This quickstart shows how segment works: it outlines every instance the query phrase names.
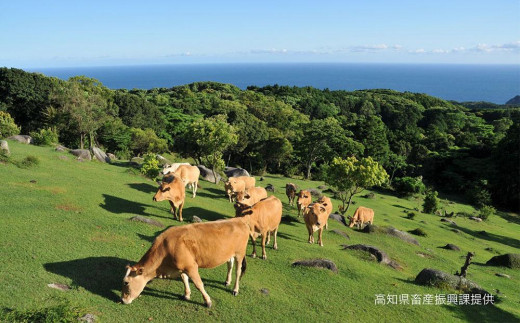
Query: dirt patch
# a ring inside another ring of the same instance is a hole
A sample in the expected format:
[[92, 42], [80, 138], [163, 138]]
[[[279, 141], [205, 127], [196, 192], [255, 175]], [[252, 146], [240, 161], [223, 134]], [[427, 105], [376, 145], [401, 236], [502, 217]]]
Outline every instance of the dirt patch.
[[322, 268], [330, 270], [335, 273], [338, 273], [338, 269], [335, 263], [332, 261], [328, 259], [311, 259], [307, 260], [299, 260], [292, 263], [293, 266], [304, 266], [309, 267]]
[[79, 212], [82, 211], [82, 208], [78, 206], [70, 204], [60, 204], [55, 206], [55, 209], [59, 210], [75, 212]]

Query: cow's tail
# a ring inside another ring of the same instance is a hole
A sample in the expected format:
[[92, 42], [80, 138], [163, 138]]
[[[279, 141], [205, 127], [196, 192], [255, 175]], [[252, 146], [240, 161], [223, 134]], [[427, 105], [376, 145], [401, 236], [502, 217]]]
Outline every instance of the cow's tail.
[[199, 183], [199, 182], [198, 180], [196, 186], [197, 184], [197, 188], [202, 188]]
[[246, 260], [247, 256], [244, 256], [241, 267], [241, 273], [240, 278], [242, 278], [242, 277], [246, 271], [247, 267], [247, 263]]

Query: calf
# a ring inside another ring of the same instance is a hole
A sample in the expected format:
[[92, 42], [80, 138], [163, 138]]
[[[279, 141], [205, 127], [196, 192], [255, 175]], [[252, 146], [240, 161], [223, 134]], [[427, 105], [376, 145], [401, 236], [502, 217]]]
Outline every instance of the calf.
[[291, 207], [294, 203], [294, 201], [296, 194], [296, 192], [297, 188], [295, 184], [291, 183], [287, 183], [285, 189], [286, 187], [286, 194], [289, 200], [289, 204]]
[[261, 200], [265, 198], [267, 198], [267, 191], [262, 187], [254, 187], [237, 193], [236, 196], [236, 201], [241, 203], [242, 204], [246, 205], [251, 206], [255, 204]]
[[300, 217], [300, 211], [304, 215], [306, 211], [307, 206], [312, 202], [312, 197], [310, 192], [306, 190], [301, 190], [298, 194], [297, 204], [298, 212], [298, 217]]
[[357, 208], [352, 217], [350, 217], [350, 222], [349, 227], [351, 227], [352, 228], [356, 223], [358, 226], [358, 230], [364, 223], [368, 223], [373, 224], [374, 215], [374, 211], [372, 209], [361, 206]]
[[174, 215], [174, 219], [179, 219], [182, 223], [182, 209], [184, 204], [185, 198], [185, 185], [178, 174], [170, 174], [165, 176], [159, 186], [158, 190], [154, 196], [153, 201], [159, 201], [168, 200], [171, 206], [170, 212]]
[[262, 238], [262, 259], [267, 259], [265, 248], [267, 237], [273, 231], [274, 239], [273, 249], [277, 250], [277, 234], [282, 215], [282, 204], [280, 200], [274, 196], [271, 196], [258, 202], [252, 206], [245, 205], [238, 202], [235, 204], [236, 216], [239, 217], [249, 216], [250, 235], [253, 248], [253, 252], [251, 256], [254, 258], [256, 257], [256, 239], [260, 234]]
[[245, 182], [236, 178], [232, 177], [225, 184], [225, 191], [229, 199], [229, 202], [233, 202], [233, 199], [235, 199], [238, 192], [244, 192], [245, 190]]
[[308, 243], [314, 243], [314, 232], [319, 231], [318, 237], [318, 241], [319, 245], [323, 247], [322, 235], [323, 229], [327, 222], [330, 212], [328, 212], [325, 206], [320, 203], [313, 203], [307, 207], [307, 210], [304, 214], [304, 219], [308, 232], [309, 238]]
[[[323, 196], [319, 198], [317, 202], [323, 205], [325, 208], [329, 216], [332, 213], [333, 207], [331, 199], [326, 196]], [[325, 223], [325, 229], [328, 229], [328, 217], [327, 220]]]
[[192, 197], [195, 198], [198, 185], [199, 175], [200, 177], [200, 171], [198, 167], [194, 166], [192, 166], [188, 164], [189, 165], [180, 165], [176, 171], [175, 172], [182, 180], [183, 181], [185, 186], [187, 185], [191, 187], [192, 189]]
[[227, 262], [228, 266], [227, 277], [225, 282], [226, 286], [230, 286], [233, 264], [235, 260], [237, 264], [235, 285], [233, 291], [233, 295], [237, 295], [239, 291], [239, 281], [246, 269], [246, 261], [245, 256], [250, 229], [248, 225], [249, 217], [244, 217], [211, 222], [191, 224], [169, 228], [158, 236], [151, 247], [145, 254], [138, 263], [132, 266], [127, 266], [127, 271], [123, 280], [122, 295], [121, 299], [124, 304], [129, 304], [140, 295], [147, 283], [155, 277], [181, 277], [185, 288], [184, 298], [189, 301], [191, 294], [189, 283], [189, 278], [191, 278], [196, 287], [202, 294], [207, 307], [211, 307], [212, 302], [205, 289], [198, 271], [199, 268], [213, 268]]

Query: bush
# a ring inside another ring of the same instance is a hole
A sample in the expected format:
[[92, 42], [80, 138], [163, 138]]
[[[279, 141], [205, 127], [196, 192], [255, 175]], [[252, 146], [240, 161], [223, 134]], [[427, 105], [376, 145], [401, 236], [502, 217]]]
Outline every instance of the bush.
[[155, 154], [149, 153], [144, 156], [144, 160], [143, 163], [141, 167], [141, 173], [148, 177], [152, 179], [154, 179], [159, 175], [160, 171], [159, 162], [157, 159]]
[[30, 167], [38, 165], [40, 162], [38, 158], [38, 157], [30, 155], [20, 161], [16, 162], [16, 165], [21, 168], [30, 168]]
[[420, 236], [426, 237], [427, 235], [426, 231], [421, 228], [416, 228], [418, 229], [411, 230], [409, 231], [410, 233], [415, 235]]
[[9, 113], [2, 111], [0, 111], [0, 139], [2, 138], [6, 138], [20, 133], [20, 127], [19, 127], [15, 124], [14, 120]]
[[147, 153], [163, 153], [167, 151], [167, 141], [158, 137], [152, 129], [146, 129], [144, 130], [136, 128], [131, 128], [132, 140], [130, 144], [130, 148], [135, 155], [139, 155]]
[[482, 220], [486, 220], [490, 217], [489, 216], [496, 214], [496, 210], [493, 206], [485, 205], [480, 208], [478, 217], [482, 219]]
[[439, 208], [439, 201], [437, 197], [438, 193], [437, 192], [432, 190], [427, 190], [423, 205], [423, 212], [432, 214], [436, 212]]
[[407, 219], [414, 220], [414, 219], [416, 215], [414, 212], [408, 212], [407, 215]]
[[58, 143], [58, 136], [57, 132], [49, 128], [47, 129], [42, 129], [41, 128], [39, 132], [31, 132], [30, 135], [33, 139], [33, 144], [41, 146], [50, 146], [54, 144]]
[[394, 188], [399, 195], [404, 196], [409, 196], [415, 194], [422, 194], [425, 190], [425, 186], [422, 181], [421, 177], [412, 178], [414, 177], [403, 177], [401, 178], [396, 178], [393, 183]]
[[78, 318], [84, 315], [86, 311], [82, 309], [71, 306], [67, 301], [67, 303], [35, 310], [23, 311], [13, 309], [3, 308], [0, 312], [0, 321], [7, 322], [78, 322]]

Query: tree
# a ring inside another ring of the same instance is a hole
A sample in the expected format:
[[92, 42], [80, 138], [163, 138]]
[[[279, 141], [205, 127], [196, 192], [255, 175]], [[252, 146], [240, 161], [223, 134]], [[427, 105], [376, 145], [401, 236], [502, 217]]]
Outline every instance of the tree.
[[19, 134], [20, 133], [20, 129], [21, 128], [16, 125], [14, 120], [9, 113], [2, 111], [0, 111], [0, 138], [4, 138]]
[[204, 119], [200, 119], [192, 123], [188, 133], [197, 147], [198, 156], [205, 162], [207, 166], [211, 168], [216, 182], [217, 184], [217, 172], [223, 170], [225, 166], [225, 163], [223, 159], [223, 153], [232, 145], [237, 143], [238, 137], [234, 128], [227, 121], [225, 115], [218, 115]]
[[428, 190], [425, 197], [423, 205], [423, 212], [426, 213], [435, 213], [439, 208], [439, 201], [437, 197], [438, 193], [436, 192], [438, 191]]
[[139, 155], [147, 153], [162, 153], [167, 151], [167, 141], [164, 139], [158, 138], [154, 131], [151, 129], [147, 129], [143, 130], [138, 128], [131, 128], [131, 139], [130, 148], [134, 154]]
[[388, 175], [382, 166], [370, 157], [359, 160], [355, 157], [349, 157], [345, 159], [337, 157], [333, 159], [328, 171], [326, 183], [332, 186], [337, 192], [338, 198], [342, 201], [342, 205], [339, 209], [342, 214], [345, 214], [349, 209], [353, 196], [361, 192], [365, 189], [373, 186], [380, 185], [388, 181]]
[[387, 135], [386, 136], [387, 130], [385, 125], [382, 121], [380, 117], [373, 115], [363, 116], [357, 120], [356, 125], [353, 130], [354, 136], [356, 140], [365, 146], [364, 156], [370, 156], [375, 160], [381, 163], [385, 163], [387, 161], [390, 150]]
[[388, 158], [386, 162], [386, 166], [391, 172], [391, 174], [389, 180], [389, 185], [391, 185], [396, 172], [398, 170], [402, 169], [407, 166], [406, 160], [406, 156], [401, 155], [391, 152], [390, 152], [388, 156]]

